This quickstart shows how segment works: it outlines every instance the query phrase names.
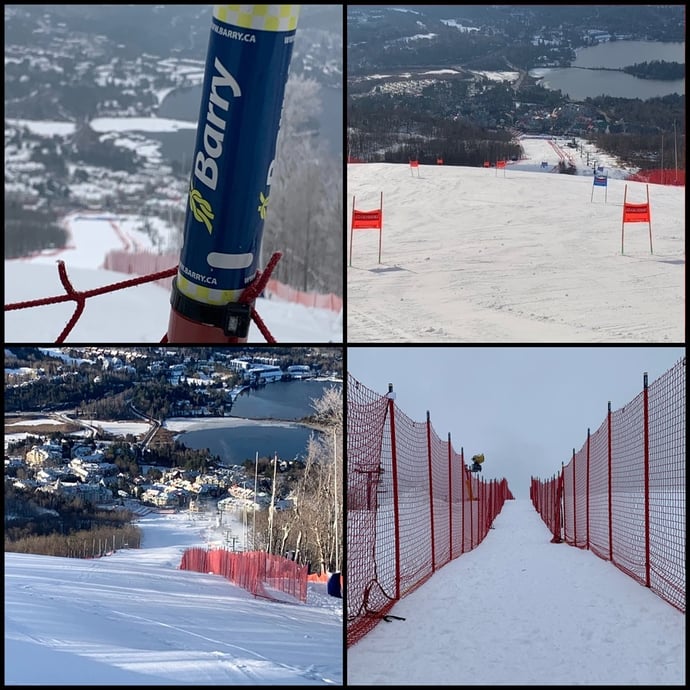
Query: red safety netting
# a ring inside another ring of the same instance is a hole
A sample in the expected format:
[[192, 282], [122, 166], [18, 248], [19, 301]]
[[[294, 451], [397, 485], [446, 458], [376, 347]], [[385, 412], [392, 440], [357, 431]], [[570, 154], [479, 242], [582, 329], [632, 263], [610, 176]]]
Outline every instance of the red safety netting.
[[[136, 286], [148, 282], [166, 282], [177, 273], [177, 267], [173, 267], [154, 273], [88, 290], [77, 290], [71, 283], [64, 261], [58, 259], [57, 264], [58, 272], [65, 294], [20, 302], [5, 305], [5, 311], [9, 311], [49, 305], [69, 301], [75, 301], [75, 311], [61, 332], [56, 338], [55, 343], [63, 343], [71, 332], [85, 310], [87, 300], [100, 295]], [[264, 272], [258, 271], [252, 283], [246, 286], [238, 302], [253, 304], [257, 298], [265, 288], [275, 267], [282, 256], [280, 252], [276, 252], [272, 256]], [[263, 320], [252, 305], [251, 318], [268, 343], [276, 342]], [[160, 343], [167, 343], [167, 334], [163, 334]]]
[[588, 436], [583, 446], [557, 476], [545, 481], [532, 478], [530, 495], [534, 506], [554, 535], [553, 541], [564, 541], [571, 545], [589, 549], [656, 593], [684, 613], [686, 596], [685, 573], [685, 455], [686, 441], [685, 408], [685, 359], [683, 359], [648, 387], [646, 377], [642, 392], [621, 409], [609, 413], [596, 432]]
[[[118, 250], [112, 250], [106, 256], [104, 262], [104, 268], [121, 273], [144, 275], [162, 271], [172, 267], [176, 270], [169, 277], [156, 281], [167, 289], [171, 289], [173, 276], [176, 272], [180, 253], [166, 253], [156, 254], [152, 252], [140, 251], [135, 253]], [[306, 306], [338, 312], [342, 310], [342, 298], [332, 293], [322, 293], [301, 291], [271, 278], [267, 283], [263, 295], [269, 299], [274, 297], [278, 300], [301, 304]]]
[[220, 575], [257, 596], [278, 601], [285, 601], [278, 593], [287, 594], [299, 601], [306, 602], [308, 575], [308, 566], [299, 564], [289, 559], [264, 552], [230, 552], [222, 549], [210, 550], [199, 548], [193, 548], [185, 550], [179, 569]]
[[665, 169], [653, 169], [651, 170], [641, 170], [636, 173], [629, 175], [625, 179], [629, 181], [636, 181], [643, 182], [666, 185], [681, 186], [685, 186], [685, 170]]
[[395, 602], [417, 588], [442, 566], [482, 541], [506, 499], [512, 499], [506, 480], [483, 481], [471, 476], [464, 463], [463, 454], [455, 452], [450, 441], [438, 437], [430, 421], [415, 422], [396, 407], [392, 395], [380, 395], [348, 375], [347, 416], [347, 557], [348, 561], [347, 626], [347, 646], [352, 645], [366, 635], [390, 610]]

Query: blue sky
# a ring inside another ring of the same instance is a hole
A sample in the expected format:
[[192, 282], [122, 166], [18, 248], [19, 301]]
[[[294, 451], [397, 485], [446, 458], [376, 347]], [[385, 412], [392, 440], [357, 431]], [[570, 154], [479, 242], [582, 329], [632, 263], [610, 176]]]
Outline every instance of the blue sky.
[[404, 346], [358, 347], [348, 346], [347, 351], [347, 369], [352, 376], [370, 389], [385, 394], [392, 382], [398, 408], [414, 421], [424, 421], [428, 409], [433, 427], [440, 438], [445, 440], [450, 432], [453, 446], [458, 452], [464, 447], [466, 463], [474, 453], [485, 453], [482, 478], [506, 478], [516, 498], [528, 498], [530, 475], [548, 479], [585, 443], [588, 428], [594, 433], [605, 418], [609, 400], [614, 411], [631, 401], [643, 388], [643, 373], [647, 372], [650, 385], [686, 354], [683, 347], [524, 347]]

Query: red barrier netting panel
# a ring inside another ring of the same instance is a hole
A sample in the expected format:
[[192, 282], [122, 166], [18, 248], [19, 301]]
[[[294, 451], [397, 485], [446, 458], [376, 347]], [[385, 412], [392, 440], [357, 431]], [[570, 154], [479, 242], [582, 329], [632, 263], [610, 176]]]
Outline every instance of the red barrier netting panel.
[[486, 482], [471, 478], [462, 463], [462, 456], [454, 452], [450, 443], [439, 438], [429, 421], [415, 423], [394, 404], [394, 398], [373, 392], [349, 375], [347, 402], [347, 554], [348, 558], [347, 645], [351, 646], [362, 638], [385, 616], [395, 602], [421, 585], [438, 569], [463, 552], [474, 547], [484, 538], [505, 500], [512, 498], [506, 480]]
[[644, 421], [643, 394], [641, 393], [626, 406], [612, 413], [612, 463], [611, 486], [612, 508], [612, 544], [613, 562], [619, 567], [640, 582], [644, 583], [645, 567], [644, 534], [645, 517], [644, 510], [644, 458], [643, 435]]
[[386, 565], [385, 554], [377, 554], [378, 504], [386, 490], [384, 486], [391, 487], [390, 434], [387, 398], [364, 387], [348, 374], [347, 399], [347, 548], [348, 587], [347, 594], [347, 645], [360, 639], [378, 623], [378, 618], [367, 614], [370, 610], [384, 612], [393, 605], [394, 598], [394, 575], [384, 569]]
[[431, 445], [432, 467], [432, 478], [429, 497], [431, 509], [430, 521], [433, 517], [433, 533], [432, 572], [446, 563], [450, 560], [450, 541], [451, 531], [449, 493], [451, 485], [450, 470], [448, 463], [448, 441], [442, 441], [429, 423], [429, 440]]
[[634, 174], [629, 175], [625, 179], [629, 181], [636, 181], [643, 182], [666, 185], [681, 186], [685, 186], [685, 170], [665, 169], [654, 169], [652, 170], [641, 170]]
[[553, 535], [552, 542], [559, 543], [563, 540], [563, 499], [562, 492], [563, 478], [562, 473], [547, 480], [542, 480], [532, 477], [530, 487], [530, 498], [535, 508]]
[[685, 360], [667, 372], [649, 386], [649, 511], [650, 533], [650, 588], [679, 609], [685, 612], [686, 588], [686, 394]]
[[[400, 544], [399, 551], [400, 564], [399, 583], [399, 596], [404, 596], [432, 574], [431, 511], [429, 471], [427, 444], [427, 426], [425, 422], [414, 422], [396, 407], [395, 412], [395, 422], [397, 454], [398, 498], [399, 523], [398, 530]], [[393, 530], [391, 543], [396, 536]], [[391, 526], [395, 529], [394, 521]]]
[[567, 492], [565, 496], [565, 505], [564, 509], [565, 521], [565, 540], [572, 545], [585, 548], [587, 544], [587, 476], [588, 472], [587, 455], [587, 441], [584, 446], [573, 458], [569, 466], [568, 480], [574, 487], [574, 492]]
[[467, 472], [464, 467], [463, 457], [454, 451], [451, 443], [450, 450], [449, 472], [450, 478], [449, 486], [450, 514], [450, 559], [456, 558], [464, 552], [464, 521], [463, 516], [466, 503], [465, 494], [467, 490], [465, 484]]
[[[686, 383], [684, 358], [649, 386], [645, 380], [643, 391], [621, 409], [609, 413], [595, 434], [589, 438], [589, 471], [587, 467], [587, 443], [562, 470], [563, 492], [563, 528], [566, 542], [572, 545], [588, 547], [599, 557], [606, 559], [681, 611], [685, 612], [686, 589], [685, 572], [685, 494], [686, 433], [685, 414]], [[558, 512], [560, 505], [558, 494], [553, 491], [554, 479], [543, 481], [533, 478], [530, 493], [534, 506], [555, 535], [560, 530]]]
[[264, 552], [230, 552], [222, 549], [208, 550], [200, 548], [192, 548], [185, 551], [181, 560], [180, 569], [219, 575], [257, 596], [277, 601], [286, 600], [277, 593], [286, 594], [299, 601], [306, 602], [307, 590], [308, 566], [299, 564], [289, 559]]
[[595, 433], [590, 437], [590, 506], [589, 539], [590, 549], [597, 555], [606, 560], [610, 559], [610, 548], [608, 522], [609, 507], [608, 434], [608, 418], [606, 418]]

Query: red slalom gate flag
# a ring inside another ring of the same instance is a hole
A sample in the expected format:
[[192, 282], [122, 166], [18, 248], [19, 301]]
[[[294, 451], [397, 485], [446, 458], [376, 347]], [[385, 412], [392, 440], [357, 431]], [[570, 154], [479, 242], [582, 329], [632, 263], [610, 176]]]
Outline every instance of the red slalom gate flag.
[[443, 158], [439, 158], [441, 157], [437, 158], [437, 164], [439, 165], [443, 165], [444, 163]]
[[382, 212], [379, 208], [378, 210], [365, 211], [353, 210], [352, 229], [380, 229], [382, 224]]
[[506, 166], [506, 162], [505, 160], [501, 160], [496, 162], [496, 167], [499, 168], [505, 168]]
[[624, 254], [624, 227], [625, 223], [643, 222], [647, 222], [649, 227], [650, 253], [653, 253], [652, 242], [651, 219], [651, 209], [649, 199], [649, 185], [646, 186], [647, 199], [646, 203], [633, 203], [627, 202], [627, 185], [626, 183], [624, 194], [623, 214], [621, 228], [621, 253]]
[[490, 162], [488, 161], [484, 161], [483, 166], [485, 168], [490, 168]]
[[355, 209], [355, 198], [353, 195], [353, 205], [351, 226], [350, 247], [350, 265], [352, 265], [352, 258], [353, 236], [354, 230], [375, 229], [379, 230], [379, 251], [378, 262], [381, 263], [382, 224], [383, 202], [383, 192], [381, 192], [380, 201], [380, 208], [367, 211], [363, 211]]
[[626, 203], [623, 210], [623, 223], [640, 222], [651, 222], [651, 217], [649, 204], [645, 203], [639, 204]]

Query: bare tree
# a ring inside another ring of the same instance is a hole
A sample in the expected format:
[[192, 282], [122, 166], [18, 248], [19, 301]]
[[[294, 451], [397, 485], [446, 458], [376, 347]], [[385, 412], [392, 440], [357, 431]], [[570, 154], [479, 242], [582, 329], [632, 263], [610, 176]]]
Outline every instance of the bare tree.
[[312, 434], [308, 443], [305, 465], [299, 480], [291, 493], [292, 507], [275, 513], [273, 517], [273, 535], [278, 537], [271, 539], [269, 521], [264, 511], [257, 516], [256, 548], [267, 548], [271, 543], [273, 552], [283, 555], [293, 551], [295, 560], [311, 563], [319, 568], [332, 571], [341, 569], [343, 545], [343, 475], [343, 409], [342, 390], [334, 386], [326, 390], [321, 398], [312, 400], [316, 413], [314, 417], [322, 432], [318, 435]]

